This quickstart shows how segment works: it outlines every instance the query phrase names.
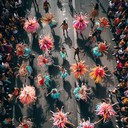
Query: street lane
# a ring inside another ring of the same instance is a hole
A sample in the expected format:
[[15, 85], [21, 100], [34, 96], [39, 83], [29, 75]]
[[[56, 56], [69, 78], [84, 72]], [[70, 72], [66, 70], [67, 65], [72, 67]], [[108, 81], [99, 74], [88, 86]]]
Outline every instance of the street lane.
[[[55, 19], [58, 21], [58, 25], [55, 29], [55, 35], [51, 34], [50, 27], [42, 24], [43, 28], [40, 28], [38, 32], [39, 35], [48, 34], [50, 33], [52, 37], [53, 36], [55, 43], [55, 48], [52, 54], [53, 54], [56, 66], [57, 65], [62, 65], [68, 70], [69, 74], [69, 76], [67, 77], [65, 82], [63, 82], [61, 78], [59, 78], [53, 77], [58, 74], [58, 70], [57, 67], [51, 66], [49, 68], [49, 73], [52, 77], [53, 75], [52, 82], [52, 86], [57, 86], [59, 85], [58, 89], [62, 90], [60, 99], [59, 103], [45, 97], [46, 90], [42, 90], [41, 88], [37, 87], [37, 83], [35, 78], [34, 81], [33, 86], [35, 86], [37, 90], [37, 93], [38, 99], [35, 105], [29, 106], [30, 107], [18, 105], [15, 106], [17, 111], [21, 110], [21, 114], [20, 115], [26, 116], [32, 118], [32, 119], [35, 124], [35, 128], [49, 128], [52, 126], [52, 122], [48, 119], [52, 116], [49, 112], [50, 110], [55, 111], [55, 108], [64, 105], [65, 109], [65, 111], [72, 111], [71, 118], [71, 122], [75, 124], [77, 126], [78, 123], [81, 117], [82, 118], [88, 119], [90, 116], [92, 121], [98, 120], [98, 119], [94, 114], [95, 105], [99, 102], [101, 98], [105, 98], [109, 96], [107, 96], [107, 91], [106, 86], [108, 87], [112, 87], [117, 83], [116, 79], [112, 76], [112, 78], [107, 78], [106, 82], [103, 82], [102, 85], [95, 85], [93, 81], [89, 78], [88, 77], [88, 73], [85, 77], [85, 81], [88, 81], [88, 85], [91, 86], [94, 93], [94, 97], [93, 101], [90, 106], [87, 104], [82, 102], [78, 103], [76, 101], [72, 92], [75, 86], [75, 80], [74, 76], [70, 73], [70, 64], [75, 63], [74, 56], [74, 51], [71, 46], [75, 47], [79, 46], [84, 52], [85, 50], [85, 56], [81, 55], [81, 60], [85, 60], [86, 64], [92, 67], [96, 64], [95, 63], [91, 57], [92, 57], [90, 49], [86, 46], [85, 47], [86, 42], [86, 38], [87, 38], [90, 30], [91, 22], [89, 27], [83, 33], [84, 41], [83, 39], [79, 34], [78, 39], [75, 32], [75, 31], [72, 26], [73, 19], [71, 11], [68, 4], [68, 0], [62, 0], [62, 11], [57, 5], [57, 0], [49, 0], [51, 7], [50, 12], [51, 12], [55, 15]], [[31, 34], [28, 34], [29, 40], [29, 47], [32, 49], [32, 53], [36, 54], [35, 55], [35, 59], [34, 60], [31, 64], [33, 65], [34, 73], [34, 77], [35, 77], [40, 73], [47, 74], [43, 71], [47, 70], [38, 66], [37, 65], [37, 59], [38, 55], [42, 54], [42, 52], [39, 47], [38, 45], [38, 41], [35, 37], [34, 39]], [[102, 64], [107, 66], [111, 72], [114, 68], [115, 64], [114, 59], [111, 55], [111, 50], [113, 45], [111, 40], [112, 36], [109, 30], [108, 30], [102, 34], [102, 38], [107, 41], [107, 42], [112, 44], [110, 51], [108, 55], [101, 58], [101, 62]], [[90, 13], [92, 8], [90, 1], [91, 0], [74, 0], [73, 2], [73, 6], [77, 13], [82, 12], [80, 11]], [[33, 4], [32, 5], [31, 10], [29, 16], [32, 17], [36, 16], [40, 17], [40, 16], [44, 15], [43, 5], [43, 1], [38, 0], [39, 10], [39, 12], [35, 12], [35, 10]], [[64, 38], [61, 28], [59, 28], [59, 27], [65, 18], [69, 25], [68, 34], [69, 32], [69, 37]], [[59, 55], [59, 51], [62, 46], [66, 48], [68, 55], [67, 62], [66, 60], [63, 64], [62, 60]], [[102, 16], [106, 16], [106, 14], [104, 13], [102, 8], [100, 6], [100, 13], [99, 17]], [[105, 0], [101, 3], [103, 7], [106, 7], [106, 3]], [[97, 1], [93, 0], [94, 4]], [[16, 114], [15, 112], [16, 116], [18, 116], [17, 112]], [[22, 82], [24, 81], [23, 79]], [[115, 128], [115, 123], [114, 126]]]

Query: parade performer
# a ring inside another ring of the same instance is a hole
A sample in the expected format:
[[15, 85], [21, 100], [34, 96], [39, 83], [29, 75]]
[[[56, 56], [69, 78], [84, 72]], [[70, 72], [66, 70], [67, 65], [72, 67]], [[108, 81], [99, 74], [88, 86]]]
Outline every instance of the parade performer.
[[42, 67], [44, 66], [48, 67], [48, 66], [53, 64], [54, 62], [54, 61], [50, 56], [46, 57], [42, 56], [44, 55], [39, 55], [37, 59], [37, 64]]
[[59, 26], [62, 27], [63, 33], [64, 36], [65, 34], [65, 30], [68, 36], [68, 24], [65, 19], [64, 21], [63, 19], [63, 23]]
[[32, 74], [33, 70], [32, 70], [31, 66], [28, 65], [27, 67], [25, 64], [22, 64], [19, 69], [19, 74], [21, 77], [25, 77], [26, 75], [31, 78], [32, 78]]
[[41, 50], [45, 52], [48, 50], [51, 50], [52, 49], [54, 45], [53, 40], [50, 36], [51, 35], [46, 35], [44, 36], [39, 39], [39, 45]]
[[[99, 15], [99, 6], [97, 2], [95, 5], [93, 5], [93, 8], [91, 14], [90, 14], [90, 20], [93, 22], [95, 21], [95, 17], [97, 17]], [[93, 3], [92, 3], [93, 4]]]
[[39, 24], [35, 17], [33, 18], [28, 17], [28, 21], [27, 19], [24, 24], [24, 29], [29, 33], [35, 33], [39, 27]]
[[64, 47], [62, 47], [60, 52], [60, 56], [62, 59], [66, 59], [66, 57], [68, 57], [66, 50]]
[[68, 72], [67, 71], [64, 67], [60, 66], [59, 67], [60, 72], [59, 75], [64, 79], [68, 76]]
[[112, 105], [109, 103], [104, 102], [102, 103], [97, 104], [96, 108], [95, 112], [96, 110], [96, 115], [102, 116], [103, 121], [105, 122], [111, 118], [112, 115], [113, 117], [116, 113], [113, 108], [113, 106], [117, 104], [118, 103], [116, 103]]
[[45, 96], [47, 96], [51, 95], [51, 98], [55, 99], [59, 99], [60, 97], [60, 91], [57, 90], [57, 88], [55, 88], [51, 90], [52, 91]]
[[53, 127], [63, 128], [67, 128], [66, 125], [67, 124], [72, 126], [76, 126], [75, 125], [68, 121], [68, 115], [72, 114], [70, 113], [72, 112], [68, 112], [64, 113], [63, 110], [63, 106], [60, 111], [57, 107], [57, 112], [50, 111], [52, 114], [52, 116], [50, 120], [53, 120]]
[[19, 57], [23, 57], [28, 58], [30, 56], [31, 52], [30, 48], [29, 48], [24, 44], [17, 44], [16, 47], [16, 55]]
[[54, 18], [53, 14], [51, 13], [46, 13], [44, 17], [42, 17], [42, 22], [48, 24], [49, 24], [49, 25], [51, 28], [52, 29], [56, 27], [58, 23]]
[[83, 119], [82, 119], [79, 124], [77, 128], [94, 128], [94, 126], [95, 124], [90, 122], [90, 119], [86, 121]]
[[50, 82], [51, 80], [49, 75], [45, 75], [43, 76], [42, 74], [38, 74], [37, 79], [38, 86], [42, 86], [45, 85], [49, 88], [51, 87], [50, 84]]
[[99, 58], [97, 57], [102, 57], [103, 55], [109, 53], [107, 52], [109, 45], [108, 46], [105, 40], [104, 42], [100, 42], [97, 46], [95, 46], [92, 50], [94, 57]]
[[77, 87], [74, 89], [73, 94], [74, 94], [76, 99], [79, 101], [79, 100], [83, 100], [83, 101], [87, 102], [88, 98], [89, 100], [90, 89], [88, 89], [86, 85], [82, 83], [82, 84], [81, 88], [78, 83], [77, 81], [76, 83]]
[[79, 15], [75, 15], [75, 20], [73, 22], [73, 26], [76, 30], [78, 32], [79, 30], [81, 35], [81, 32], [87, 28], [89, 23], [90, 22], [86, 19], [88, 18], [86, 14], [83, 14], [82, 11]]
[[18, 57], [22, 57], [24, 54], [24, 44], [17, 44], [16, 47], [16, 54]]
[[33, 103], [35, 103], [36, 99], [37, 99], [36, 94], [35, 87], [31, 86], [26, 86], [28, 85], [24, 86], [23, 84], [23, 87], [20, 92], [19, 98], [21, 103], [25, 105], [29, 105]]
[[110, 24], [107, 18], [105, 17], [100, 17], [102, 18], [98, 18], [100, 19], [96, 21], [95, 23], [95, 27], [98, 31], [102, 31], [101, 32], [110, 27]]
[[70, 70], [71, 68], [71, 72], [75, 75], [76, 80], [77, 79], [84, 75], [88, 72], [87, 67], [89, 66], [86, 66], [84, 61], [81, 61], [75, 64], [72, 64]]
[[105, 70], [104, 68], [106, 68], [101, 66], [97, 66], [91, 69], [92, 70], [89, 75], [91, 79], [92, 79], [96, 82], [94, 83], [100, 83], [105, 76], [106, 75]]
[[26, 119], [26, 117], [23, 117], [22, 122], [19, 118], [20, 124], [17, 128], [32, 128], [33, 124], [31, 120], [32, 119]]

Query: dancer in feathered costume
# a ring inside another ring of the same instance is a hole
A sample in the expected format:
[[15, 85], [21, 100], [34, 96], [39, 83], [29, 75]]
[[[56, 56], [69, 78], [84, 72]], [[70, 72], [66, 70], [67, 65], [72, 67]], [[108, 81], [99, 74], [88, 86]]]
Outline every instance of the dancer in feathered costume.
[[39, 24], [35, 17], [33, 18], [28, 17], [28, 21], [27, 19], [24, 24], [24, 28], [27, 32], [31, 33], [35, 33], [39, 27]]
[[104, 42], [99, 43], [98, 46], [99, 50], [102, 54], [105, 53], [109, 53], [107, 52], [108, 48], [109, 44], [108, 46], [105, 40]]
[[59, 99], [60, 97], [60, 91], [56, 89], [58, 88], [53, 88], [50, 93], [49, 92], [46, 96], [52, 95], [51, 96], [51, 98], [55, 99]]
[[110, 27], [110, 25], [108, 19], [105, 17], [101, 17], [101, 19], [100, 17], [98, 21], [96, 21], [95, 26], [97, 29], [98, 30], [102, 31]]
[[32, 74], [33, 70], [32, 70], [31, 66], [27, 65], [27, 66], [24, 64], [22, 64], [19, 69], [19, 75], [22, 77], [26, 76], [26, 75], [31, 78], [32, 78]]
[[48, 57], [47, 58], [42, 55], [39, 55], [37, 59], [37, 64], [42, 67], [45, 65], [47, 67], [49, 66], [47, 65], [52, 65], [54, 62], [52, 58]]
[[72, 64], [70, 70], [71, 68], [71, 72], [75, 75], [76, 80], [77, 79], [84, 75], [88, 72], [87, 67], [89, 67], [84, 64], [86, 62], [83, 61], [81, 61], [75, 64]]
[[88, 22], [87, 17], [88, 19], [87, 14], [83, 14], [82, 11], [79, 15], [75, 15], [75, 20], [73, 22], [73, 27], [75, 28], [78, 33], [79, 30], [81, 35], [81, 32], [87, 28], [89, 23], [89, 20]]
[[99, 42], [98, 46], [95, 46], [92, 50], [94, 57], [100, 57], [104, 55], [102, 54], [107, 54], [109, 52], [107, 52], [109, 44], [108, 46], [105, 41], [100, 43]]
[[94, 128], [94, 123], [92, 123], [91, 124], [90, 119], [86, 121], [85, 121], [83, 118], [80, 122], [78, 127], [76, 128]]
[[16, 54], [18, 57], [22, 57], [24, 54], [24, 45], [22, 44], [17, 44], [16, 47]]
[[42, 55], [39, 55], [37, 59], [37, 64], [42, 67], [45, 65], [47, 65], [48, 61], [49, 60]]
[[76, 83], [77, 87], [75, 88], [73, 92], [75, 96], [75, 97], [78, 101], [81, 100], [86, 101], [87, 102], [88, 98], [89, 100], [90, 89], [88, 89], [86, 85], [82, 83], [82, 84], [81, 88], [78, 83], [77, 81]]
[[63, 106], [60, 111], [57, 107], [57, 112], [55, 112], [51, 111], [52, 115], [51, 119], [49, 120], [53, 120], [53, 128], [55, 126], [59, 128], [67, 128], [66, 125], [67, 124], [74, 126], [74, 124], [72, 124], [72, 123], [68, 121], [68, 115], [72, 114], [70, 113], [72, 112], [68, 112], [64, 113], [63, 110]]
[[42, 74], [38, 74], [37, 79], [38, 86], [41, 86], [46, 85], [49, 89], [50, 85], [50, 82], [51, 80], [49, 75], [45, 75], [43, 76]]
[[51, 35], [47, 35], [43, 36], [43, 37], [39, 39], [39, 45], [41, 50], [45, 52], [47, 51], [45, 50], [51, 50], [52, 49], [54, 45], [53, 40], [50, 36]]
[[90, 74], [89, 73], [90, 78], [94, 80], [95, 82], [96, 83], [100, 83], [105, 76], [106, 74], [104, 69], [105, 68], [101, 66], [97, 66], [93, 68], [92, 69], [92, 70]]
[[114, 105], [116, 104], [118, 103], [116, 103], [112, 105], [108, 103], [102, 102], [104, 103], [101, 103], [97, 104], [96, 109], [96, 115], [102, 116], [104, 118], [101, 118], [105, 121], [104, 122], [110, 119], [112, 115], [113, 117], [116, 113], [113, 108]]
[[28, 118], [28, 119], [25, 117], [23, 117], [22, 122], [20, 119], [20, 125], [17, 127], [15, 128], [32, 128], [33, 124], [33, 121], [32, 123], [31, 119]]
[[44, 17], [42, 17], [42, 22], [48, 24], [49, 24], [49, 25], [51, 28], [52, 29], [57, 26], [58, 23], [57, 22], [54, 18], [53, 14], [51, 13], [46, 13]]

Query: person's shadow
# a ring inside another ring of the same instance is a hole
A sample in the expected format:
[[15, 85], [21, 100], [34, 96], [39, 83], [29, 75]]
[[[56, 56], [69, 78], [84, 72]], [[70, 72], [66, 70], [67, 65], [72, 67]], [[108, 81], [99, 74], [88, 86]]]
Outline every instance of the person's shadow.
[[58, 7], [62, 12], [63, 6], [60, 0], [57, 0], [57, 5]]
[[66, 99], [72, 98], [71, 89], [72, 88], [70, 83], [68, 81], [64, 81], [64, 89], [68, 94], [68, 98]]

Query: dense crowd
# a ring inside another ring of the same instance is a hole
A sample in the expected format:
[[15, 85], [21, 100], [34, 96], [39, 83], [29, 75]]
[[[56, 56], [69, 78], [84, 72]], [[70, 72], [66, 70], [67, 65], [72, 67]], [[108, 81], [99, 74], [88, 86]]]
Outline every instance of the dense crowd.
[[113, 48], [115, 49], [113, 55], [114, 56], [115, 56], [117, 64], [113, 73], [117, 78], [119, 82], [119, 83], [115, 89], [111, 91], [113, 95], [114, 94], [115, 94], [119, 103], [119, 107], [117, 109], [118, 116], [117, 117], [117, 124], [118, 122], [117, 128], [123, 128], [128, 127], [128, 0], [112, 0], [109, 2], [109, 6], [108, 11], [107, 13], [112, 22], [111, 31], [112, 32], [114, 37], [111, 39], [116, 42], [116, 46]]
[[17, 43], [22, 41], [21, 36], [21, 35], [23, 28], [24, 18], [21, 16], [25, 15], [23, 13], [23, 11], [20, 11], [23, 6], [22, 5], [22, 1], [20, 0], [3, 0], [1, 1], [0, 2], [0, 44], [0, 127], [3, 128], [15, 128], [15, 126], [13, 124], [12, 114], [13, 114], [13, 102], [11, 97], [13, 96], [17, 96], [18, 94], [18, 89], [14, 86], [16, 74], [16, 70], [15, 68], [17, 65], [17, 60], [15, 51], [16, 45]]
[[[17, 68], [19, 65], [19, 60], [21, 59], [16, 56], [16, 45], [19, 43], [23, 43], [22, 33], [25, 32], [23, 28], [25, 20], [24, 16], [25, 12], [20, 10], [25, 9], [23, 5], [23, 1], [21, 0], [4, 0], [0, 1], [0, 35], [0, 127], [5, 128], [15, 128], [15, 127], [12, 114], [13, 112], [13, 105], [16, 98], [19, 94], [20, 89], [13, 85], [15, 82], [15, 76], [16, 78], [18, 74], [17, 72]], [[109, 2], [109, 7], [107, 12], [108, 18], [112, 21], [111, 28], [111, 33], [112, 31], [114, 37], [112, 40], [116, 42], [116, 46], [114, 48], [113, 56], [115, 56], [117, 64], [113, 73], [114, 73], [117, 78], [119, 83], [117, 87], [115, 89], [111, 90], [110, 91], [111, 96], [116, 95], [117, 100], [119, 104], [115, 109], [117, 113], [116, 117], [117, 127], [118, 128], [123, 128], [128, 127], [128, 0], [112, 0], [110, 1]], [[46, 94], [48, 95], [52, 93], [58, 91], [54, 89], [50, 93]], [[62, 48], [62, 53], [66, 53], [65, 48]], [[94, 16], [90, 19], [94, 22], [95, 18]], [[102, 30], [98, 30], [98, 35], [100, 35]], [[65, 72], [63, 68], [61, 66], [60, 69], [64, 72]], [[94, 10], [98, 10], [97, 4]], [[46, 6], [50, 7], [50, 4], [46, 4]], [[49, 12], [48, 8], [44, 11]], [[68, 25], [64, 22], [61, 26], [64, 24]], [[75, 57], [77, 55], [74, 55], [74, 59]], [[74, 47], [75, 51], [77, 50]], [[66, 31], [67, 33], [67, 29], [65, 29]], [[30, 77], [31, 79], [31, 74]]]

